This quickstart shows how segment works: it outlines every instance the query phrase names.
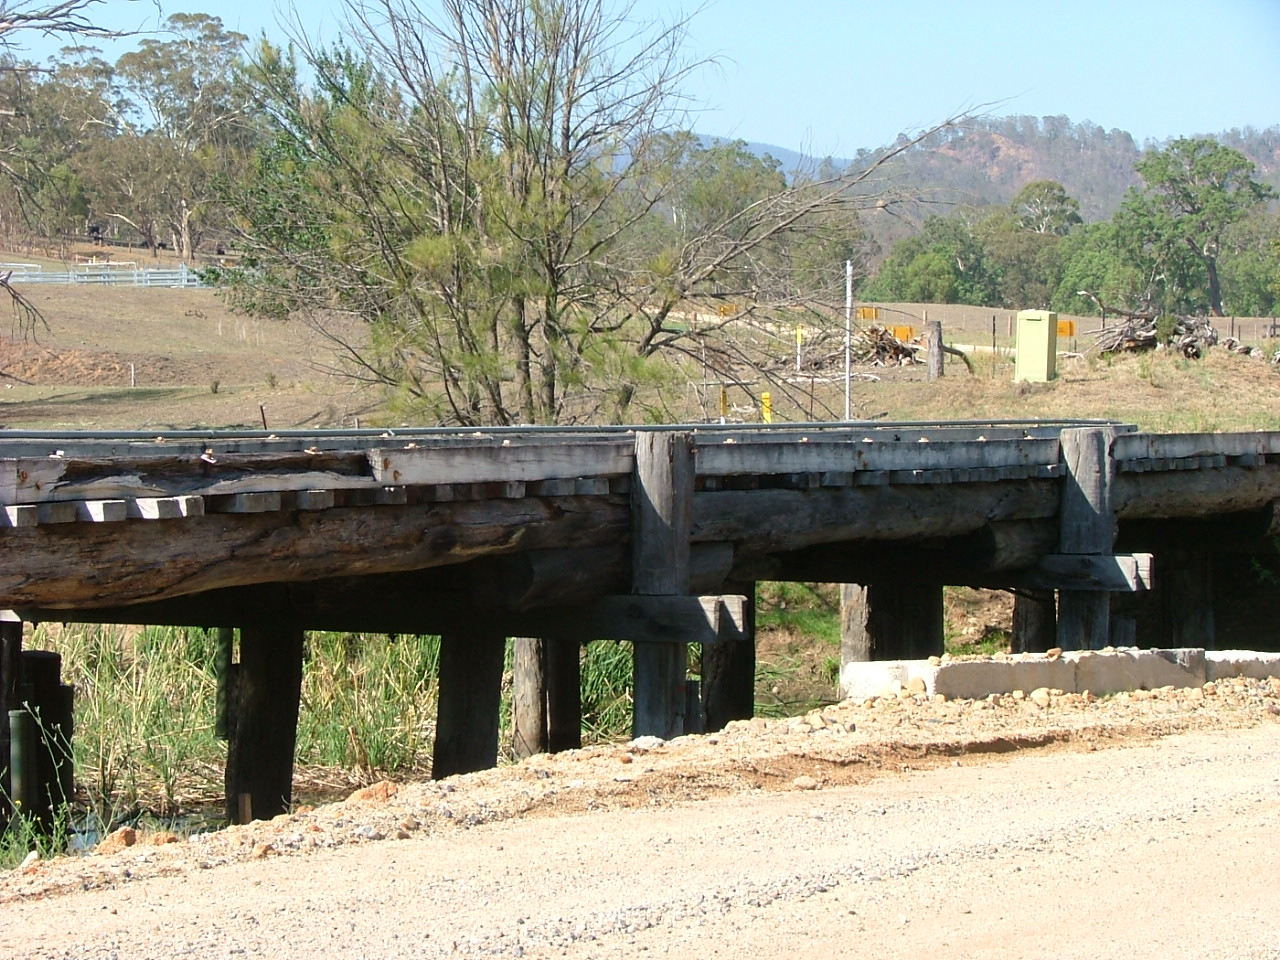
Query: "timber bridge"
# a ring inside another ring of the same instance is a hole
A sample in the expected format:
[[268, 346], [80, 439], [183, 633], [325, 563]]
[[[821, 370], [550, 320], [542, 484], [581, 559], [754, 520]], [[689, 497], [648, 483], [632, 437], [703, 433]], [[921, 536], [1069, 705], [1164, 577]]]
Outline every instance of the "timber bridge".
[[[498, 753], [499, 695], [506, 638], [515, 637], [518, 753], [579, 745], [579, 644], [601, 637], [634, 642], [635, 733], [668, 737], [752, 716], [755, 655], [752, 598], [759, 579], [854, 583], [853, 626], [846, 625], [846, 659], [921, 657], [942, 653], [942, 587], [960, 585], [1015, 589], [1015, 644], [1027, 650], [1098, 648], [1111, 643], [1215, 647], [1212, 553], [1264, 553], [1280, 526], [1280, 433], [1149, 434], [1116, 422], [1003, 422], [529, 429], [107, 434], [0, 432], [0, 725], [16, 703], [23, 621], [185, 625], [239, 630], [226, 784], [228, 816], [234, 821], [274, 816], [289, 804], [305, 630], [440, 634], [440, 690], [433, 772], [436, 777], [492, 766]], [[687, 682], [687, 650], [702, 644], [700, 683]]]

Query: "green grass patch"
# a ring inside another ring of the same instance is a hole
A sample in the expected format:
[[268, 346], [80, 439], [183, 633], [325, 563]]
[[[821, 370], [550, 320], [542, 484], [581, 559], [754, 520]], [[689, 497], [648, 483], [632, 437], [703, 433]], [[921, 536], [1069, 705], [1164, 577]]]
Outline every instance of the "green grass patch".
[[830, 584], [779, 582], [762, 582], [757, 586], [756, 630], [772, 629], [789, 630], [839, 648], [840, 642], [840, 611], [839, 586]]

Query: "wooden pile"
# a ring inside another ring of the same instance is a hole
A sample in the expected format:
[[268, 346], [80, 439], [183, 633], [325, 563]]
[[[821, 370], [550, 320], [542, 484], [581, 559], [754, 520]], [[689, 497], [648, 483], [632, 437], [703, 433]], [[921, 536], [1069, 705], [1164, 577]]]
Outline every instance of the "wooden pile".
[[[1159, 344], [1156, 316], [1132, 316], [1115, 325], [1100, 330], [1096, 333], [1095, 349], [1101, 353], [1136, 352], [1156, 348]], [[1218, 332], [1207, 317], [1178, 317], [1172, 335], [1167, 342], [1168, 348], [1176, 350], [1188, 359], [1200, 359], [1207, 348], [1218, 343]]]

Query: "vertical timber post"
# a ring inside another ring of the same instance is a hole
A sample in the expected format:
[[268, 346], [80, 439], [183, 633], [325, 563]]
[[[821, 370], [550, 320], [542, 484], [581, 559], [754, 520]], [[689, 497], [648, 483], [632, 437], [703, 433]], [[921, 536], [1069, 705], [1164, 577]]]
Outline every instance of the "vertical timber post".
[[1057, 645], [1056, 599], [1054, 590], [1030, 589], [1015, 591], [1014, 598], [1012, 633], [1012, 653], [1046, 652]]
[[1166, 626], [1167, 645], [1171, 647], [1199, 647], [1216, 650], [1216, 633], [1213, 591], [1212, 558], [1209, 553], [1185, 548], [1170, 548], [1159, 552], [1155, 556], [1155, 579], [1163, 606], [1163, 619]]
[[[690, 582], [690, 538], [695, 471], [692, 436], [687, 433], [668, 431], [637, 432], [635, 476], [632, 488], [633, 535], [632, 592], [640, 596], [686, 595]], [[634, 670], [634, 708], [633, 731], [635, 736], [651, 735], [668, 739], [684, 734], [685, 684], [687, 668], [687, 644], [683, 642], [640, 642], [633, 644]]]
[[890, 659], [921, 659], [944, 653], [943, 587], [939, 584], [925, 583], [876, 583], [868, 585], [841, 584], [841, 663]]
[[254, 626], [240, 629], [240, 662], [235, 672], [237, 692], [234, 719], [230, 732], [226, 773], [226, 812], [228, 821], [236, 824], [269, 819], [287, 811], [292, 799], [292, 779], [303, 666], [304, 634], [302, 629]]
[[10, 728], [9, 711], [19, 709], [19, 694], [21, 653], [23, 634], [23, 623], [14, 613], [0, 610], [0, 769], [3, 773], [0, 777], [0, 829], [4, 828], [9, 819], [10, 799], [14, 796], [10, 768]]
[[516, 758], [521, 759], [541, 753], [550, 752], [547, 711], [546, 643], [542, 638], [526, 637], [515, 637], [513, 641], [512, 712], [513, 751]]
[[235, 701], [234, 628], [218, 627], [215, 636], [216, 640], [214, 664], [216, 684], [215, 697], [215, 737], [225, 741], [230, 739], [230, 732], [233, 726], [234, 705]]
[[927, 354], [927, 379], [931, 381], [944, 377], [944, 356], [942, 326], [941, 321], [933, 320], [925, 320], [925, 337], [928, 345]]
[[491, 633], [468, 634], [456, 632], [441, 636], [437, 725], [433, 750], [432, 775], [435, 779], [492, 768], [497, 764], [502, 674], [505, 654], [505, 636]]
[[34, 650], [21, 653], [23, 708], [34, 724], [34, 746], [27, 759], [35, 787], [25, 812], [47, 834], [51, 834], [58, 814], [71, 802], [74, 792], [74, 770], [71, 746], [74, 732], [74, 688], [61, 683], [61, 655], [55, 652]]
[[581, 748], [581, 644], [575, 639], [552, 637], [544, 640], [546, 671], [546, 705], [548, 750], [552, 753]]
[[[1096, 428], [1068, 428], [1061, 432], [1061, 455], [1065, 468], [1060, 505], [1060, 530], [1059, 549], [1062, 554], [1107, 555], [1112, 553], [1117, 528], [1111, 501], [1114, 466], [1110, 451], [1117, 432], [1112, 427]], [[1058, 621], [1058, 645], [1067, 650], [1100, 649], [1109, 644], [1110, 596], [1106, 591], [1061, 590], [1059, 598]]]
[[755, 703], [756, 636], [755, 615], [755, 583], [734, 583], [725, 585], [726, 592], [744, 595], [747, 599], [744, 623], [745, 636], [740, 639], [726, 640], [714, 645], [704, 646], [701, 659], [702, 669], [703, 718], [706, 732], [722, 730], [730, 721], [753, 718]]
[[580, 646], [576, 640], [561, 638], [521, 638], [513, 638], [513, 742], [515, 757], [522, 758], [542, 753], [576, 749], [581, 746], [581, 709]]

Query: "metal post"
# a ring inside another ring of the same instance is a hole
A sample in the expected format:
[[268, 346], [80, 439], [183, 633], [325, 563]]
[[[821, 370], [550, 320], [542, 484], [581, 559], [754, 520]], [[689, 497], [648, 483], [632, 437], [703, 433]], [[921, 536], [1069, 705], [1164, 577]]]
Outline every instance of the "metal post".
[[36, 725], [30, 713], [25, 708], [8, 711], [11, 741], [9, 759], [13, 808], [15, 813], [27, 818], [31, 817], [37, 804], [38, 785], [36, 735]]
[[853, 272], [852, 260], [848, 259], [846, 263], [845, 341], [844, 366], [845, 391], [844, 420], [848, 422], [851, 418], [851, 353], [852, 331], [852, 294]]

